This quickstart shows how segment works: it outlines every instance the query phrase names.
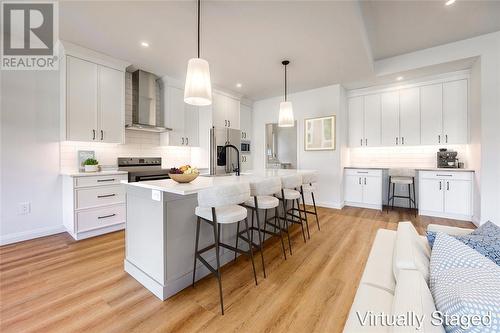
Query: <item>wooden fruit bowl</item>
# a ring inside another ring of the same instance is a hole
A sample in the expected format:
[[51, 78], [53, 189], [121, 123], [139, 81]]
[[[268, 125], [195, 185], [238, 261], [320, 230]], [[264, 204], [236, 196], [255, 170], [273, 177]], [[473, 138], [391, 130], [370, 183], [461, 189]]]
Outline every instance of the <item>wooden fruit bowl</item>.
[[192, 181], [198, 177], [199, 175], [199, 173], [184, 174], [173, 174], [169, 173], [169, 177], [173, 180], [179, 183], [188, 183]]

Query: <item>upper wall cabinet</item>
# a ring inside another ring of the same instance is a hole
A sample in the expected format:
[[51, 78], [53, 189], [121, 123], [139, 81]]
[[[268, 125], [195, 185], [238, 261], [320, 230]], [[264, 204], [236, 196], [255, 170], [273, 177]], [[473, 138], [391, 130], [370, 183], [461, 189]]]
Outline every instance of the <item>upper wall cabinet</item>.
[[61, 106], [62, 140], [116, 143], [122, 143], [124, 138], [125, 88], [125, 70], [126, 64], [122, 62], [69, 43], [64, 43], [64, 48], [61, 59]]
[[186, 104], [184, 101], [184, 90], [178, 87], [166, 84], [164, 93], [165, 99], [165, 126], [171, 128], [172, 131], [162, 134], [162, 141], [168, 136], [168, 145], [173, 146], [189, 146], [194, 147], [199, 146], [199, 112], [198, 107]]
[[216, 92], [214, 92], [213, 95], [212, 111], [213, 117], [213, 126], [218, 127], [223, 127], [235, 129], [240, 129], [240, 101], [227, 95]]
[[380, 95], [369, 95], [367, 96], [362, 96], [349, 99], [349, 142], [351, 147], [356, 147], [379, 146], [381, 138], [380, 132], [381, 130], [381, 114]]
[[379, 92], [362, 95], [358, 93], [353, 97], [349, 98], [348, 106], [349, 110], [349, 147], [394, 146], [452, 144], [463, 144], [468, 142], [468, 80], [464, 78], [439, 82], [423, 83], [398, 89], [379, 89]]
[[252, 124], [252, 118], [251, 107], [247, 106], [248, 105], [241, 104], [240, 109], [241, 139], [244, 140], [251, 140]]
[[425, 86], [421, 87], [421, 114], [422, 134], [421, 138], [422, 144], [463, 144], [468, 142], [468, 113], [467, 109], [468, 101], [468, 87], [467, 80], [460, 80]]

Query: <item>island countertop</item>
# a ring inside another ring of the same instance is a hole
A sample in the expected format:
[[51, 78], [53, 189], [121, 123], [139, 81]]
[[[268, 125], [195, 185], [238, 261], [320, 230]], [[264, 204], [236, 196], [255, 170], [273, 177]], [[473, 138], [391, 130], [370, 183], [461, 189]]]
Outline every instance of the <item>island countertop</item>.
[[[472, 169], [458, 168], [447, 168], [427, 167], [414, 167], [413, 169], [417, 171], [433, 171], [454, 172], [474, 172], [476, 171]], [[349, 167], [344, 167], [344, 169], [357, 169], [378, 170], [387, 170], [391, 168], [389, 167], [379, 167], [367, 166], [369, 167], [361, 166], [347, 166]]]
[[177, 183], [171, 179], [147, 181], [141, 182], [125, 183], [129, 186], [133, 186], [145, 188], [181, 195], [189, 195], [194, 194], [203, 189], [211, 187], [229, 184], [233, 184], [239, 182], [251, 183], [253, 181], [258, 181], [264, 178], [279, 176], [285, 176], [299, 173], [314, 172], [314, 170], [292, 169], [266, 169], [243, 173], [239, 176], [233, 175], [226, 176], [224, 175], [219, 176], [201, 175], [190, 183]]

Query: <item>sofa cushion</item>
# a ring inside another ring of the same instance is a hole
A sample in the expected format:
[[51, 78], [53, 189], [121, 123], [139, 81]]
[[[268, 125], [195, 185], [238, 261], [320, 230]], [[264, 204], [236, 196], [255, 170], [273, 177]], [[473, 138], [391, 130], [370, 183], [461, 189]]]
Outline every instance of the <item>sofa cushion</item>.
[[396, 237], [396, 232], [394, 231], [383, 229], [379, 229], [377, 233], [368, 258], [365, 267], [360, 283], [364, 283], [378, 287], [390, 292], [394, 294], [395, 286], [395, 280], [392, 271], [392, 262], [391, 260]]
[[[469, 234], [453, 237], [477, 251], [500, 266], [500, 228], [491, 222], [487, 222]], [[436, 233], [432, 231], [427, 231], [427, 238], [430, 246], [432, 247], [436, 237]]]
[[395, 316], [402, 316], [410, 314], [423, 318], [422, 322], [412, 321], [410, 325], [402, 326], [394, 326], [391, 331], [399, 333], [402, 332], [408, 333], [412, 332], [427, 333], [444, 333], [444, 329], [442, 325], [433, 325], [431, 321], [431, 315], [436, 310], [432, 296], [426, 282], [419, 271], [415, 270], [400, 270], [391, 313]]
[[445, 323], [446, 331], [451, 332], [498, 332], [500, 328], [500, 267], [474, 250], [454, 238], [443, 233], [438, 233], [433, 249], [431, 259], [431, 274], [430, 281], [431, 290], [437, 309], [447, 317], [457, 316], [461, 317], [475, 315], [481, 318], [486, 318], [485, 314], [491, 313], [491, 321], [478, 323], [467, 330], [452, 322]]
[[422, 275], [425, 281], [428, 281], [429, 273], [430, 248], [426, 241], [418, 233], [411, 222], [400, 222], [398, 226], [393, 256], [393, 273], [397, 281], [400, 270], [418, 270]]
[[448, 226], [433, 224], [429, 224], [427, 227], [427, 231], [440, 232], [447, 233], [445, 234], [457, 236], [469, 234], [475, 229], [463, 228]]
[[390, 331], [388, 326], [377, 325], [373, 321], [371, 326], [369, 319], [372, 314], [390, 314], [392, 306], [393, 296], [391, 293], [383, 289], [370, 285], [360, 283], [353, 303], [343, 331], [345, 333], [381, 333]]

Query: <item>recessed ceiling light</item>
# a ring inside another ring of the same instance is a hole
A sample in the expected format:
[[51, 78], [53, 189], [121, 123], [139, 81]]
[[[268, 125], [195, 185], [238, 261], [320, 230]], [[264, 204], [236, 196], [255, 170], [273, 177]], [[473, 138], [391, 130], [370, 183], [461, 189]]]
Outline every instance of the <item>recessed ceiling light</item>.
[[400, 81], [404, 79], [404, 77], [400, 76], [395, 79], [398, 81]]
[[241, 83], [237, 83], [236, 86], [237, 88], [241, 88], [242, 86], [242, 84]]
[[143, 41], [140, 43], [142, 47], [149, 47], [149, 43], [145, 41]]
[[451, 5], [457, 1], [455, 0], [449, 0], [444, 4], [447, 6]]

